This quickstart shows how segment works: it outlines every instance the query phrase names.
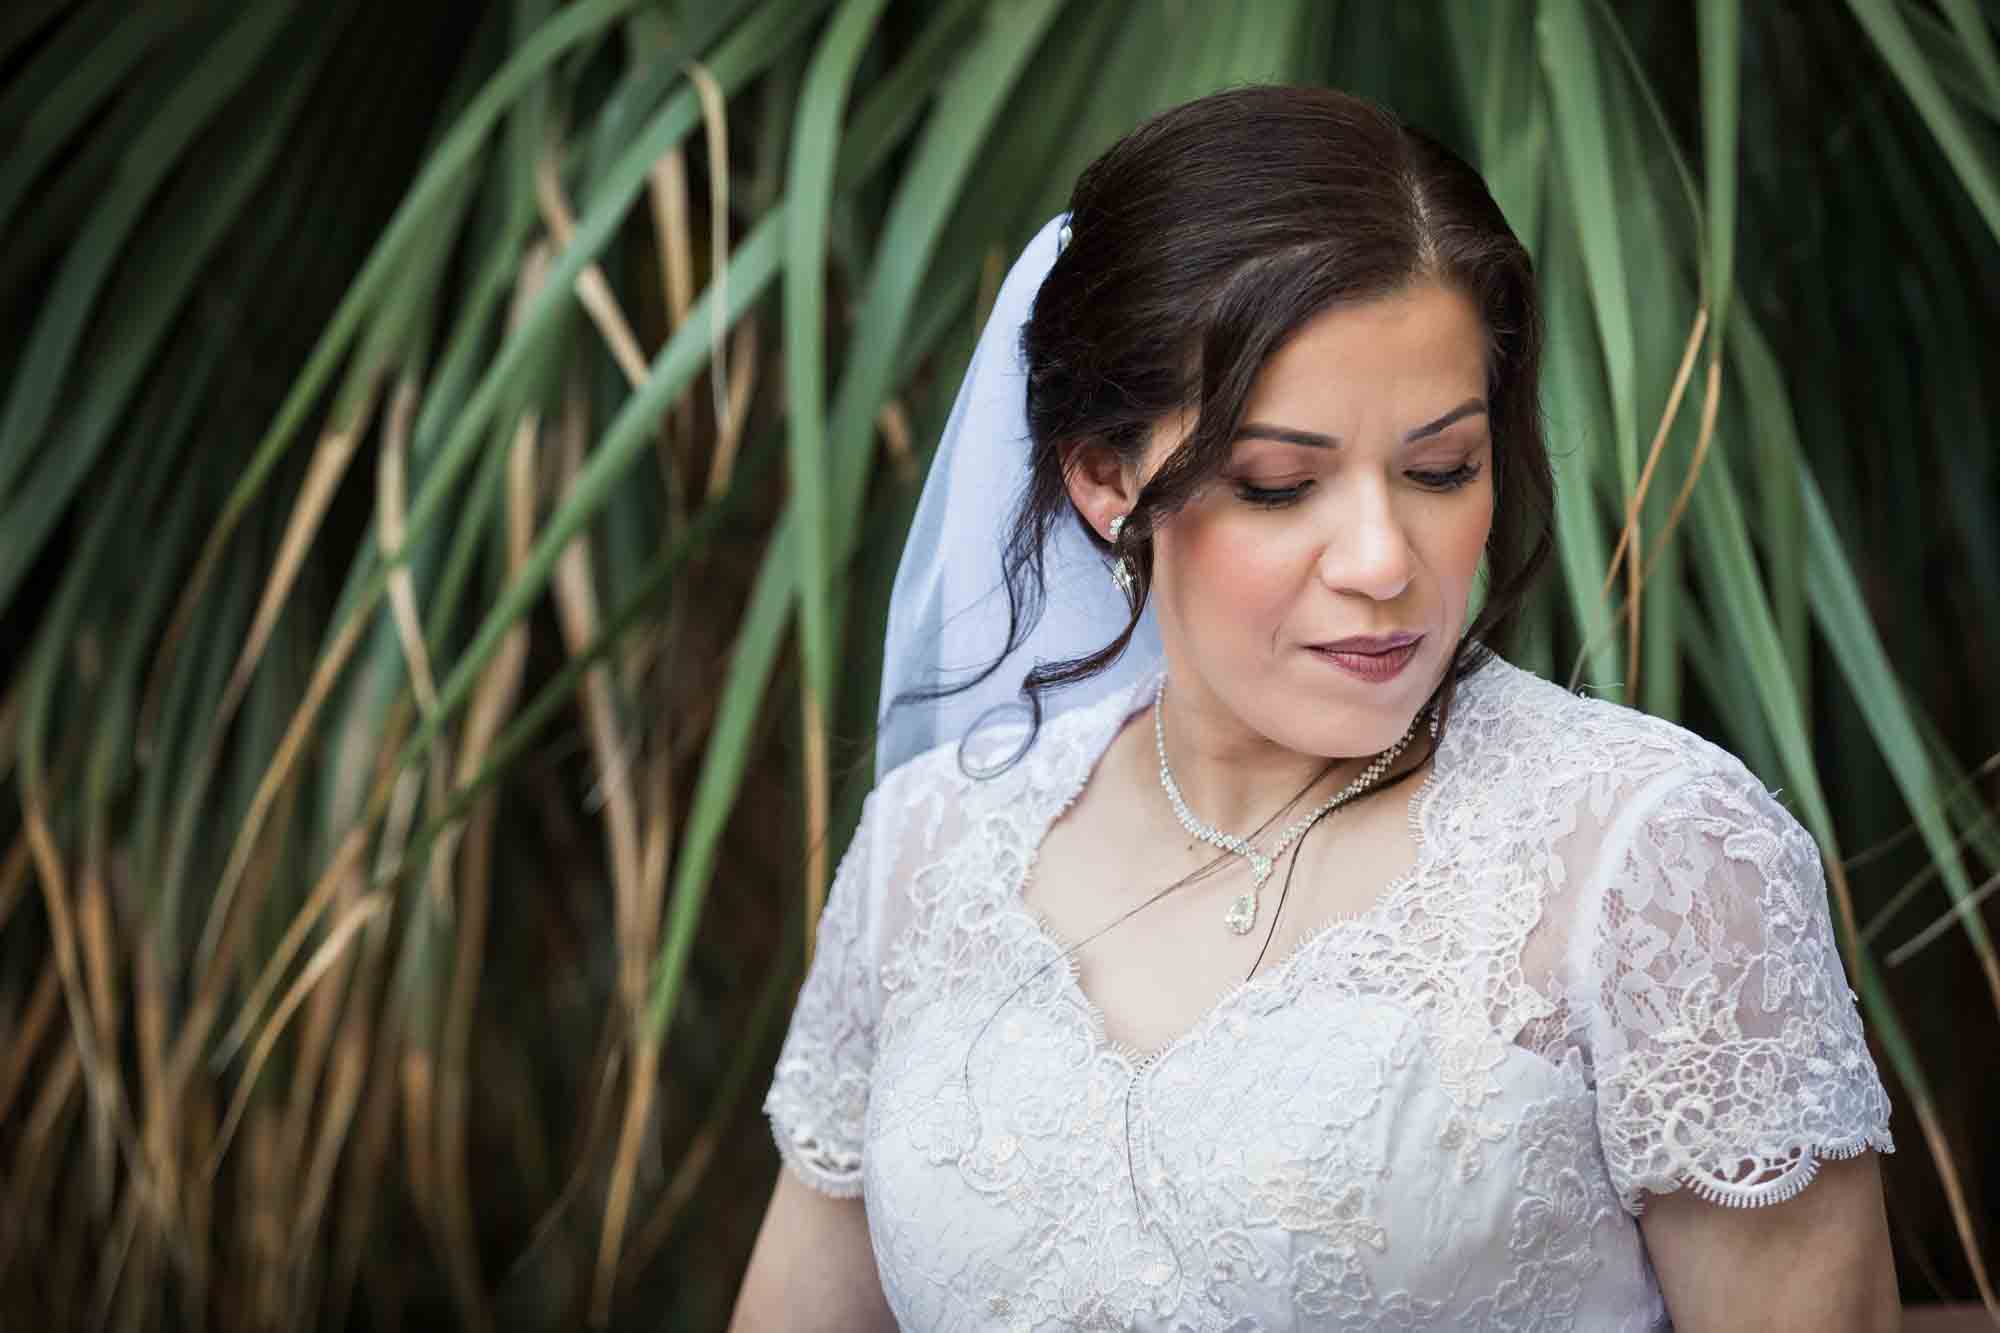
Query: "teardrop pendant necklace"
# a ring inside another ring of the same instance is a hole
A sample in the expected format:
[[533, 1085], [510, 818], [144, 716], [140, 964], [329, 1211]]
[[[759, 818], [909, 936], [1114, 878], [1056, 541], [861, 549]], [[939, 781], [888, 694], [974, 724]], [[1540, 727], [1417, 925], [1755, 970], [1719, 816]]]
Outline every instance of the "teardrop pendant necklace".
[[1207, 843], [1242, 856], [1250, 862], [1253, 884], [1233, 902], [1223, 921], [1237, 936], [1250, 932], [1259, 910], [1259, 890], [1286, 849], [1324, 816], [1373, 789], [1414, 736], [1425, 712], [1420, 710], [1402, 737], [1377, 755], [1353, 781], [1306, 816], [1289, 826], [1268, 855], [1243, 838], [1223, 833], [1199, 820], [1191, 813], [1172, 775], [1164, 742], [1163, 705], [1166, 681], [1162, 679], [1154, 704], [1156, 740], [1161, 780], [1178, 820], [1190, 834]]

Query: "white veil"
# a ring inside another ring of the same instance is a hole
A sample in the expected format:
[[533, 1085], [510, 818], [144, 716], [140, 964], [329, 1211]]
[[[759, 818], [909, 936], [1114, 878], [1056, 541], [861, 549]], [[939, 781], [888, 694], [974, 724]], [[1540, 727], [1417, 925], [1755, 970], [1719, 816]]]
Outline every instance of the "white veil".
[[[1038, 290], [1066, 237], [1067, 214], [1059, 214], [1041, 227], [1008, 273], [973, 355], [934, 457], [899, 563], [887, 617], [876, 750], [876, 780], [916, 755], [945, 742], [957, 743], [988, 710], [1013, 704], [988, 721], [1028, 717], [1019, 692], [1024, 675], [1039, 663], [1082, 657], [1103, 647], [1122, 629], [1130, 614], [1103, 558], [1072, 515], [1055, 524], [1043, 551], [1047, 592], [1041, 617], [992, 675], [978, 685], [946, 698], [894, 704], [898, 694], [914, 688], [948, 686], [973, 678], [1001, 652], [1007, 638], [1008, 602], [1001, 555], [1031, 472], [1020, 335]], [[1097, 677], [1043, 696], [1043, 719], [1129, 689], [1158, 669], [1164, 655], [1150, 602], [1124, 653]]]

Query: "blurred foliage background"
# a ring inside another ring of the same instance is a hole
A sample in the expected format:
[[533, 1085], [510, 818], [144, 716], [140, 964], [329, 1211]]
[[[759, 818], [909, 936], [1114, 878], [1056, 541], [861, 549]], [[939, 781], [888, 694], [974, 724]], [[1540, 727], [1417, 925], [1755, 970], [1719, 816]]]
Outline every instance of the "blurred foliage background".
[[2000, 971], [1992, 940], [2000, 639], [2000, 483], [1992, 440], [2000, 253], [2000, 8], [1990, 0], [1408, 0], [655, 0], [177, 3], [15, 0], [0, 17], [0, 282], [17, 334], [0, 345], [0, 1299], [9, 1326], [264, 1329], [722, 1326], [778, 1163], [758, 1108], [828, 880], [870, 782], [881, 620], [908, 516], [983, 313], [1006, 266], [1091, 157], [1152, 111], [1237, 81], [1322, 81], [1383, 101], [1480, 164], [1542, 271], [1551, 331], [1546, 402], [1561, 486], [1560, 554], [1514, 660], [1687, 723], [1742, 754], [1817, 835], [1903, 1149], [1884, 1162], [1905, 1298], [1986, 1300], [2000, 1177]]

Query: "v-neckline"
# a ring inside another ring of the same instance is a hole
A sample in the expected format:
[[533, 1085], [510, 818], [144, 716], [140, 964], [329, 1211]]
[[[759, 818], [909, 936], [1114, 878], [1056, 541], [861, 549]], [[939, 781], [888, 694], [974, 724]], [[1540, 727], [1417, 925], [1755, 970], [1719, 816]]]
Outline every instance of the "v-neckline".
[[[1427, 761], [1428, 767], [1407, 809], [1416, 852], [1409, 869], [1387, 881], [1368, 907], [1323, 919], [1305, 932], [1279, 962], [1230, 985], [1181, 1032], [1150, 1049], [1143, 1050], [1109, 1034], [1104, 1012], [1082, 987], [1074, 945], [1025, 899], [1051, 829], [1080, 796], [1126, 722], [1137, 712], [1151, 706], [1166, 674], [1163, 666], [1098, 703], [1102, 715], [1091, 717], [1074, 750], [1063, 753], [1071, 765], [1060, 771], [1056, 787], [1059, 798], [1032, 834], [1033, 843], [1012, 883], [1004, 887], [1003, 906], [1026, 921], [1037, 941], [1056, 953], [1065, 973], [1068, 992], [1088, 1015], [1093, 1049], [1118, 1060], [1135, 1080], [1180, 1048], [1195, 1041], [1242, 1000], [1282, 981], [1330, 937], [1378, 924], [1395, 904], [1423, 883], [1438, 850], [1424, 825], [1441, 777], [1456, 749], [1456, 730], [1448, 727]], [[1479, 671], [1459, 681], [1461, 692]]]

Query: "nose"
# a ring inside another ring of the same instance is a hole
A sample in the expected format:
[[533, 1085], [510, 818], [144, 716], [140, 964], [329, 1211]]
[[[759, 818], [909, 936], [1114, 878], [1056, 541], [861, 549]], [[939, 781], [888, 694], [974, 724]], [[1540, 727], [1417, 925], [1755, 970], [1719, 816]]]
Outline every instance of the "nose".
[[1347, 504], [1338, 507], [1331, 521], [1333, 525], [1321, 552], [1318, 564], [1319, 577], [1334, 592], [1361, 594], [1378, 601], [1390, 601], [1401, 595], [1413, 577], [1415, 564], [1408, 537], [1384, 483], [1379, 478], [1358, 481]]

